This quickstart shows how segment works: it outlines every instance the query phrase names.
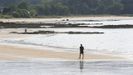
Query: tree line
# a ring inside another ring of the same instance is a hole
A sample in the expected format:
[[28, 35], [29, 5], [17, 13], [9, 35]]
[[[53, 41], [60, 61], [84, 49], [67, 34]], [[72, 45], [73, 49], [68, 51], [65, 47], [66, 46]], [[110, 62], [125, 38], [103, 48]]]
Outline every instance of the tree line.
[[8, 15], [10, 15], [14, 17], [30, 17], [43, 16], [47, 16], [52, 15], [56, 16], [57, 15], [61, 16], [66, 15], [96, 15], [107, 14], [116, 15], [129, 14], [133, 14], [133, 0], [34, 0], [34, 1], [32, 0], [29, 2], [26, 0], [23, 1], [15, 4], [9, 4], [8, 6], [4, 7], [2, 11], [1, 10], [1, 14]]

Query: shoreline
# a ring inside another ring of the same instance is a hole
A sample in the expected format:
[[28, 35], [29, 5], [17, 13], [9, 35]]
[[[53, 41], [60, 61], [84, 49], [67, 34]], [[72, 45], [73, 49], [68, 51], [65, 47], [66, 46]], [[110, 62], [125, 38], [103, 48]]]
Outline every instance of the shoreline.
[[[67, 16], [69, 17], [54, 18], [14, 18], [4, 19], [0, 19], [0, 28], [62, 28], [67, 27], [65, 28], [69, 27], [67, 28], [72, 27], [86, 27], [91, 28], [91, 24], [89, 23], [79, 23], [74, 21], [91, 21], [89, 22], [96, 21], [110, 21], [125, 20], [132, 20], [133, 18], [133, 17], [125, 16]], [[96, 23], [96, 25], [100, 25], [104, 26], [103, 25], [102, 23]], [[126, 27], [126, 24], [125, 25]]]
[[[0, 45], [0, 60], [27, 60], [34, 59], [32, 60], [37, 59], [56, 59], [72, 61], [79, 60], [78, 57], [78, 51], [77, 53], [73, 52], [58, 52], [45, 49], [41, 50], [42, 49], [35, 49], [23, 47], [19, 47], [7, 45]], [[83, 60], [91, 60], [89, 61], [94, 60], [115, 60], [124, 59], [121, 57], [113, 56], [109, 55], [93, 54], [85, 54], [85, 59]]]
[[71, 16], [67, 17], [55, 18], [12, 18], [6, 19], [0, 18], [0, 22], [7, 23], [21, 23], [19, 24], [28, 23], [26, 24], [30, 23], [34, 23], [34, 24], [38, 23], [42, 24], [40, 23], [53, 23], [62, 21], [66, 21], [66, 19], [69, 19], [70, 21], [77, 20], [129, 20], [133, 19], [133, 17], [127, 16]]
[[[44, 48], [40, 47], [42, 48], [35, 46], [31, 46], [29, 47], [25, 45], [21, 45], [13, 44], [15, 45], [11, 44], [12, 45], [8, 44], [1, 43], [0, 46], [0, 60], [19, 60], [23, 59], [21, 60], [37, 59], [39, 58], [40, 60], [40, 58], [45, 59], [49, 58], [51, 59], [55, 58], [53, 59], [68, 60], [80, 60], [78, 59], [79, 55], [78, 51], [74, 53], [75, 52], [66, 52], [65, 50], [65, 52], [60, 49], [59, 51], [57, 48], [53, 48], [52, 49], [51, 51], [49, 48], [42, 47]], [[25, 30], [21, 29], [4, 29], [0, 31], [1, 32], [0, 35], [1, 35], [0, 37], [1, 41], [3, 39], [8, 39], [8, 38], [12, 39], [16, 38], [14, 39], [28, 38], [34, 36], [39, 36], [35, 34], [12, 34], [8, 32], [17, 31], [22, 32]], [[117, 56], [109, 54], [97, 54], [87, 53], [89, 54], [85, 54], [85, 58], [86, 56], [85, 60], [90, 60], [88, 61], [95, 60], [113, 60], [126, 59], [126, 58], [119, 56]], [[54, 51], [53, 49], [54, 49], [56, 50]]]
[[[0, 48], [0, 60], [22, 60], [20, 59], [25, 60], [42, 58], [43, 59], [52, 58], [64, 60], [64, 59], [67, 60], [78, 60], [78, 57], [79, 53], [77, 52], [78, 53], [68, 52], [58, 52], [49, 50], [44, 48], [43, 50], [42, 50], [35, 48], [36, 49], [32, 48], [28, 48], [23, 46], [17, 47], [18, 46], [2, 45], [1, 43]], [[101, 20], [107, 19], [105, 20], [111, 19], [109, 20], [116, 19], [133, 19], [133, 17], [128, 17], [118, 16], [114, 16], [108, 17], [110, 16], [101, 17], [103, 16], [97, 17], [90, 17], [86, 16], [88, 17], [71, 17], [57, 18], [47, 19], [49, 18], [44, 18], [40, 19], [36, 18], [35, 20], [35, 18], [23, 19], [25, 18], [21, 19], [0, 19], [0, 21], [2, 21], [7, 22], [5, 21], [12, 22], [10, 21], [17, 22], [27, 22], [25, 21], [32, 22], [43, 22], [56, 21], [68, 18], [71, 20], [82, 20], [80, 19], [85, 20], [98, 20], [96, 19], [100, 20], [103, 19]], [[17, 38], [27, 38], [32, 36], [33, 34], [32, 35], [26, 34], [12, 34], [8, 32], [15, 31], [24, 32], [24, 29], [17, 29], [13, 28], [15, 29], [6, 29], [0, 30], [1, 34], [0, 32], [0, 39]], [[110, 55], [98, 54], [93, 54], [89, 53], [91, 54], [85, 54], [85, 60], [105, 60], [103, 59], [108, 60], [115, 60], [124, 59], [124, 58], [117, 56]], [[38, 36], [37, 34], [36, 36]]]

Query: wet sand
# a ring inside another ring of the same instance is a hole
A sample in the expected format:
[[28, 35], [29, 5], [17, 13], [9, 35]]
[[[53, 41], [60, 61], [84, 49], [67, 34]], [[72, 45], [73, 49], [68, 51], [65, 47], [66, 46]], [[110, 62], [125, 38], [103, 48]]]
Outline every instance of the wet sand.
[[[4, 45], [0, 45], [0, 59], [3, 60], [3, 59], [6, 60], [22, 60], [20, 59], [24, 60], [37, 59], [44, 59], [48, 58], [66, 60], [78, 60], [78, 51], [77, 53], [71, 52], [57, 52], [44, 49], [40, 50], [42, 49], [36, 49], [20, 47], [14, 46]], [[90, 59], [97, 60], [103, 60], [101, 59], [105, 60], [108, 59], [106, 60], [121, 59], [123, 58], [115, 56], [107, 55], [89, 54], [85, 54], [85, 59], [83, 60], [92, 60]]]
[[41, 62], [25, 61], [22, 61], [18, 62], [0, 62], [0, 74], [3, 75], [133, 75], [133, 70], [132, 72], [133, 66], [133, 62], [121, 61], [97, 61], [93, 62], [83, 61], [49, 61]]

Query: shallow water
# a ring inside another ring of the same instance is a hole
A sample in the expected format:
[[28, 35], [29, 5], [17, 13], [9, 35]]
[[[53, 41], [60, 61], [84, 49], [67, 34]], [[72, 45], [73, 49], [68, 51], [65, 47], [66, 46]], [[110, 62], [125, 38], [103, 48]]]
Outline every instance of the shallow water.
[[[39, 46], [50, 48], [53, 48], [55, 50], [60, 50], [64, 51], [77, 52], [79, 48], [79, 45], [82, 44], [85, 48], [86, 54], [87, 52], [98, 53], [104, 53], [122, 55], [133, 55], [133, 35], [133, 28], [123, 29], [106, 29], [88, 28], [41, 28], [37, 29], [29, 29], [28, 31], [46, 30], [50, 31], [63, 32], [67, 32], [72, 31], [77, 32], [75, 31], [82, 32], [104, 32], [104, 34], [54, 34], [38, 35], [34, 35], [28, 38], [22, 39], [10, 39], [10, 36], [9, 39], [0, 39], [0, 43], [20, 44], [26, 45]], [[123, 25], [127, 24], [129, 25], [133, 25], [133, 21], [132, 19], [128, 20], [117, 20], [113, 19], [115, 20], [99, 20], [93, 21], [85, 20], [75, 21], [71, 21], [69, 22], [80, 23], [90, 23], [90, 25], [95, 25], [97, 23], [102, 23], [102, 25]]]
[[39, 35], [35, 35], [31, 37], [22, 39], [23, 38], [19, 39], [1, 39], [0, 42], [2, 43], [4, 42], [14, 44], [19, 44], [28, 45], [39, 46], [51, 48], [56, 48], [53, 50], [59, 50], [57, 49], [64, 51], [77, 52], [80, 44], [83, 44], [85, 48], [85, 51], [91, 53], [89, 52], [96, 53], [105, 53], [121, 55], [133, 55], [133, 37], [133, 29], [101, 29], [83, 28], [50, 28], [46, 29], [41, 29], [44, 30], [52, 30], [60, 32], [67, 31], [73, 31], [90, 32], [104, 32], [104, 34], [55, 34]]
[[50, 61], [36, 62], [32, 62], [26, 61], [28, 62], [24, 61], [26, 62], [0, 62], [0, 74], [3, 75], [133, 75], [133, 70], [132, 72], [133, 66], [133, 62], [121, 61], [99, 61], [95, 62], [81, 61]]
[[[34, 35], [28, 38], [10, 39], [10, 37], [7, 39], [0, 39], [0, 44], [6, 43], [7, 44], [16, 44], [28, 46], [26, 45], [35, 46], [40, 46], [50, 48], [55, 48], [52, 50], [59, 50], [73, 52], [77, 52], [79, 48], [78, 48], [81, 43], [83, 44], [85, 48], [85, 52], [91, 53], [103, 53], [121, 55], [126, 55], [123, 57], [126, 57], [128, 55], [133, 55], [133, 38], [133, 29], [106, 29], [78, 28], [49, 28], [45, 29], [41, 28], [43, 29], [35, 29], [38, 30], [52, 30], [60, 32], [72, 31], [91, 32], [104, 32], [104, 34], [56, 34], [38, 35]], [[131, 61], [96, 61], [92, 62], [86, 61], [22, 61], [18, 62], [14, 61], [4, 62], [0, 61], [0, 75], [133, 75], [133, 62]], [[132, 24], [132, 22], [131, 21], [123, 22], [121, 21], [122, 24], [126, 24], [128, 22]], [[110, 21], [108, 21], [108, 23], [113, 23]], [[117, 21], [112, 21], [115, 22], [119, 22]], [[107, 25], [107, 22], [103, 22], [106, 23]]]

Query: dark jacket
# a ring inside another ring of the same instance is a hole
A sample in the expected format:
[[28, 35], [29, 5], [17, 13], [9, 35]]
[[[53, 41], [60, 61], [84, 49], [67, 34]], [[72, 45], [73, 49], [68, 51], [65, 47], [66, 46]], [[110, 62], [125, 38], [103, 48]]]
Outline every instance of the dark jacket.
[[83, 54], [84, 52], [84, 47], [82, 46], [80, 46], [80, 53]]

